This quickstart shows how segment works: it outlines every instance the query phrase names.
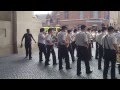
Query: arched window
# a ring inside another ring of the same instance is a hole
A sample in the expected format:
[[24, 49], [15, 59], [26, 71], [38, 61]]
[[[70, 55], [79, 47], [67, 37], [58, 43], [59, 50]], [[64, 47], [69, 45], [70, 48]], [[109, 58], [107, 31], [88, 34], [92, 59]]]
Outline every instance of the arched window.
[[98, 11], [93, 11], [93, 18], [98, 19]]

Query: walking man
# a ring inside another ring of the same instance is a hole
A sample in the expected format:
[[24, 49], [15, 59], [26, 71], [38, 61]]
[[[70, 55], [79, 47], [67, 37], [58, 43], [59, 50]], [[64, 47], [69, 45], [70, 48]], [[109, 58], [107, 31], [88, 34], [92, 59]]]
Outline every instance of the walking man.
[[32, 58], [32, 47], [31, 46], [32, 42], [31, 44], [32, 39], [33, 39], [35, 43], [36, 43], [36, 42], [31, 33], [30, 34], [30, 29], [25, 30], [27, 31], [27, 33], [23, 35], [21, 42], [21, 47], [24, 45], [22, 44], [24, 37], [25, 39], [25, 45], [26, 53], [26, 57], [24, 58], [27, 58], [29, 54], [29, 59], [30, 61]]

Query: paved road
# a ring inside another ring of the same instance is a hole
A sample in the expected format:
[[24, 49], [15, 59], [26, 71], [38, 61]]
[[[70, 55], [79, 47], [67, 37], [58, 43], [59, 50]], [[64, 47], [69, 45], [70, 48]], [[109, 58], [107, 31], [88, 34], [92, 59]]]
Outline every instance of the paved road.
[[[9, 57], [4, 57], [0, 58], [0, 79], [102, 79], [102, 76], [103, 70], [98, 70], [97, 67], [97, 61], [96, 59], [95, 61], [94, 56], [92, 61], [90, 62], [91, 68], [93, 71], [94, 72], [90, 75], [86, 75], [85, 70], [85, 66], [83, 61], [82, 63], [82, 72], [81, 76], [77, 76], [76, 73], [76, 62], [72, 63], [72, 61], [71, 60], [71, 65], [72, 69], [71, 70], [67, 70], [66, 71], [65, 66], [64, 64], [64, 69], [61, 71], [58, 70], [58, 65], [54, 66], [52, 66], [52, 59], [50, 62], [51, 65], [47, 67], [44, 66], [44, 61], [41, 63], [39, 63], [38, 52], [38, 50], [34, 50], [36, 51], [33, 51], [33, 60], [30, 60], [24, 59], [24, 54], [15, 55], [7, 56]], [[117, 67], [116, 70], [117, 78], [119, 78], [120, 80], [120, 75], [118, 73]], [[95, 51], [94, 47], [93, 50], [93, 57], [95, 52]], [[109, 79], [110, 77], [110, 71], [108, 77]], [[57, 52], [57, 48], [55, 48], [56, 53]], [[102, 63], [102, 68], [103, 66], [103, 61]]]

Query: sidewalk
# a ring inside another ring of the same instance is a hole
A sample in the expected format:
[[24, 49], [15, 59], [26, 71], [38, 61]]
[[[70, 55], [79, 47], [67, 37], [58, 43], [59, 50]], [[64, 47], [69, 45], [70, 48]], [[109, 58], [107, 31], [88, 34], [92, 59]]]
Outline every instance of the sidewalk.
[[[24, 57], [25, 57], [24, 53], [22, 54], [17, 55], [13, 55], [6, 57], [4, 57], [0, 58], [0, 79], [102, 79], [103, 69], [103, 61], [102, 64], [102, 70], [98, 70], [97, 67], [98, 62], [94, 58], [95, 53], [95, 49], [93, 47], [93, 59], [90, 63], [91, 68], [93, 71], [94, 72], [90, 75], [86, 75], [85, 70], [85, 65], [83, 61], [82, 64], [82, 72], [81, 76], [77, 76], [76, 73], [76, 68], [77, 62], [72, 63], [72, 61], [70, 61], [72, 69], [70, 70], [66, 70], [65, 68], [65, 64], [63, 61], [64, 65], [63, 64], [64, 68], [62, 71], [60, 71], [58, 69], [58, 65], [54, 66], [52, 66], [52, 59], [50, 62], [51, 65], [47, 67], [44, 66], [44, 61], [41, 63], [39, 63], [38, 52], [39, 54], [38, 50], [33, 51], [33, 60], [28, 60], [26, 59], [25, 61]], [[118, 79], [120, 79], [120, 75], [118, 74], [118, 70], [116, 67], [116, 74]], [[55, 48], [55, 51], [57, 55], [57, 48]], [[108, 77], [109, 79], [110, 77], [110, 71]]]

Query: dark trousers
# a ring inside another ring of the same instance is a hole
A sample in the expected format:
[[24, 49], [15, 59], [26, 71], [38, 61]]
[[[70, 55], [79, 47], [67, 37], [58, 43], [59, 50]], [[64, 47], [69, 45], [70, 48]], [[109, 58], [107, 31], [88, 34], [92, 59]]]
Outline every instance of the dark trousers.
[[72, 42], [72, 44], [73, 54], [73, 56], [76, 48], [76, 46], [75, 42]]
[[72, 44], [69, 44], [68, 50], [70, 53], [72, 60], [73, 61], [75, 61], [75, 59], [73, 51]]
[[45, 44], [40, 43], [38, 44], [39, 50], [39, 61], [43, 61], [42, 56], [43, 53], [45, 57], [45, 59], [47, 59], [46, 56], [46, 48]]
[[52, 53], [53, 63], [53, 65], [56, 64], [56, 55], [54, 50], [53, 45], [48, 45], [46, 46], [47, 54], [47, 58], [45, 64], [48, 64], [49, 63], [50, 53]]
[[95, 58], [98, 59], [98, 57], [99, 47], [98, 49], [99, 45], [97, 41], [96, 44], [96, 49]]
[[29, 54], [29, 59], [32, 58], [31, 53], [32, 55], [32, 51], [31, 44], [29, 45], [25, 45], [26, 55], [27, 58]]
[[93, 49], [93, 40], [91, 40], [91, 45]]
[[107, 79], [107, 77], [109, 66], [110, 61], [111, 63], [111, 79], [115, 79], [115, 73], [116, 69], [115, 71], [116, 59], [116, 52], [113, 50], [103, 50], [105, 51], [104, 56], [105, 61], [104, 59], [104, 65], [103, 78], [106, 79]]
[[87, 74], [90, 70], [89, 60], [88, 55], [88, 49], [87, 48], [82, 46], [78, 46], [77, 50], [78, 48], [77, 52], [78, 50], [78, 54], [77, 67], [77, 73], [78, 75], [81, 71], [81, 61], [83, 60], [85, 63], [86, 68], [86, 72]]
[[62, 67], [62, 59], [65, 58], [66, 68], [70, 68], [70, 64], [69, 59], [68, 50], [66, 46], [64, 45], [58, 45], [58, 53], [59, 65], [59, 69], [63, 68]]
[[103, 56], [103, 49], [102, 45], [99, 44], [99, 50], [98, 55], [99, 53], [98, 57], [99, 55], [98, 62], [98, 69], [101, 69], [101, 63]]
[[92, 47], [91, 49], [91, 44], [90, 42], [88, 49], [88, 56], [90, 61], [92, 56], [92, 50], [91, 52]]

